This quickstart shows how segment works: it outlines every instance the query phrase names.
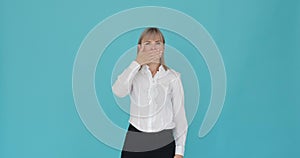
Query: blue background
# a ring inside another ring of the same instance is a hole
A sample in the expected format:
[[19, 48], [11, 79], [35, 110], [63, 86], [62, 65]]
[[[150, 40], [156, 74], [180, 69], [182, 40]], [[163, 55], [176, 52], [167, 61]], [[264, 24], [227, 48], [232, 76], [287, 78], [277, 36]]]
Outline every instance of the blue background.
[[[48, 158], [115, 157], [119, 157], [120, 151], [109, 147], [99, 141], [89, 133], [80, 119], [75, 108], [72, 92], [72, 73], [73, 63], [80, 44], [89, 31], [98, 23], [109, 16], [125, 9], [148, 5], [169, 7], [183, 12], [191, 16], [204, 26], [214, 39], [220, 50], [225, 64], [227, 76], [227, 95], [223, 110], [218, 122], [211, 132], [206, 137], [199, 139], [197, 135], [210, 98], [210, 80], [208, 71], [201, 57], [189, 52], [196, 51], [188, 43], [182, 44], [179, 36], [165, 31], [169, 44], [178, 49], [190, 60], [197, 72], [201, 89], [201, 95], [198, 113], [189, 128], [185, 157], [190, 158], [200, 157], [207, 158], [218, 158], [222, 157], [235, 158], [267, 158], [300, 157], [300, 101], [299, 97], [300, 83], [300, 44], [300, 1], [267, 0], [263, 1], [255, 0], [250, 1], [230, 0], [226, 1], [218, 0], [205, 1], [193, 0], [185, 1], [157, 0], [153, 1], [137, 0], [84, 1], [58, 0], [47, 1], [37, 0], [1, 0], [0, 6], [0, 158], [14, 158], [25, 157], [36, 158], [41, 157]], [[112, 103], [103, 107], [114, 122], [126, 129], [126, 115], [119, 111], [113, 113], [116, 105]], [[116, 42], [128, 39], [129, 43], [135, 43], [141, 30], [136, 30], [120, 37]], [[103, 89], [97, 80], [98, 96], [113, 99], [110, 88]], [[96, 79], [103, 78], [106, 70], [99, 64]], [[118, 48], [125, 50], [133, 46], [123, 42]], [[109, 47], [103, 56], [108, 59], [110, 55], [108, 51], [115, 48]], [[112, 60], [117, 60], [118, 54], [111, 53]]]

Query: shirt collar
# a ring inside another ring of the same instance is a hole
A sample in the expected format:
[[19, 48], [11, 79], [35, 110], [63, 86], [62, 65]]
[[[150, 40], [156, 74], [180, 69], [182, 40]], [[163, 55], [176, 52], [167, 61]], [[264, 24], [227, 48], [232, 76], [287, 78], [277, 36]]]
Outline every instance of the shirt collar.
[[[141, 69], [143, 72], [150, 71], [149, 68], [150, 67], [146, 64], [141, 66], [143, 67]], [[165, 70], [163, 65], [161, 63], [158, 70], [158, 72], [164, 72], [167, 70]]]

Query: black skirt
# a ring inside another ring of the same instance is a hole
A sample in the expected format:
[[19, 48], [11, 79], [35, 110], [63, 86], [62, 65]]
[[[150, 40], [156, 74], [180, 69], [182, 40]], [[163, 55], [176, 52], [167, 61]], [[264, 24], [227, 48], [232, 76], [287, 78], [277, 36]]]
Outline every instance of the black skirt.
[[137, 129], [132, 125], [130, 123], [129, 125], [125, 140], [121, 154], [121, 158], [173, 158], [175, 155], [175, 141], [172, 133], [172, 129], [168, 129], [158, 132], [144, 132]]

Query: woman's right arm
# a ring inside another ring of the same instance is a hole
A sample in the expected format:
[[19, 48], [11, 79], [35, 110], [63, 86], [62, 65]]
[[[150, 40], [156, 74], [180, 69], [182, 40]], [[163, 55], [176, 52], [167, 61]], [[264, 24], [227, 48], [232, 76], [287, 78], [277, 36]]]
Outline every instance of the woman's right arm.
[[141, 65], [135, 60], [133, 61], [132, 61], [128, 68], [127, 68], [120, 74], [115, 82], [112, 87], [112, 90], [115, 95], [119, 97], [124, 97], [130, 93], [132, 85], [132, 82], [134, 77], [137, 73]]

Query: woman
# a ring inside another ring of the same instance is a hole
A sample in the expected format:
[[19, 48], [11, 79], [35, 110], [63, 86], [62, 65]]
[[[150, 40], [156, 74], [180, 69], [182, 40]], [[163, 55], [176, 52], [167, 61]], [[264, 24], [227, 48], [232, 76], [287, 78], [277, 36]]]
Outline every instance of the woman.
[[165, 41], [164, 36], [158, 28], [146, 28], [141, 35], [138, 42], [137, 57], [118, 77], [112, 87], [113, 93], [119, 97], [124, 97], [129, 94], [130, 96], [130, 114], [129, 125], [121, 155], [121, 158], [183, 158], [188, 127], [184, 107], [184, 93], [181, 80], [179, 73], [170, 68], [165, 65], [164, 57]]

